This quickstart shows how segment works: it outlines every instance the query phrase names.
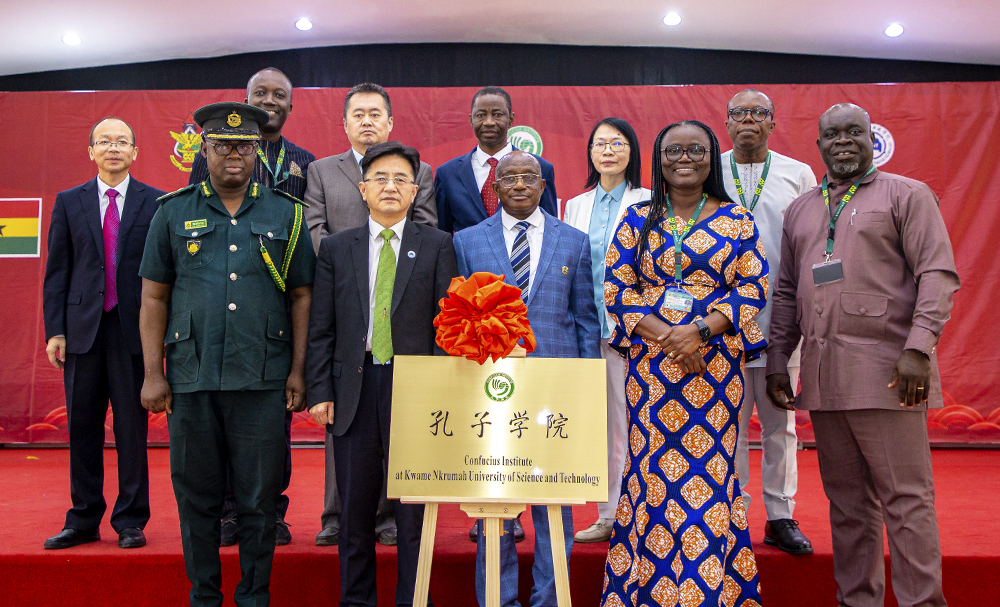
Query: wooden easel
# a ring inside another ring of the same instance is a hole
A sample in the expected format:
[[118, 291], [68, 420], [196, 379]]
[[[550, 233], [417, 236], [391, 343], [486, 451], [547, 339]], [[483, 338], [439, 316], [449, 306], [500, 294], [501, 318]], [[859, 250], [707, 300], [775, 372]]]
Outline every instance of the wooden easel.
[[[485, 589], [486, 607], [500, 607], [500, 538], [502, 534], [502, 521], [515, 518], [527, 508], [526, 503], [508, 503], [504, 501], [465, 503], [458, 499], [443, 498], [437, 502], [425, 503], [425, 508], [421, 542], [413, 601], [413, 607], [427, 607], [431, 569], [439, 503], [460, 503], [460, 509], [473, 519], [483, 519], [486, 548], [486, 582]], [[571, 607], [571, 602], [561, 507], [566, 504], [547, 504], [557, 601], [558, 607]], [[401, 498], [403, 503], [413, 503], [421, 500]]]

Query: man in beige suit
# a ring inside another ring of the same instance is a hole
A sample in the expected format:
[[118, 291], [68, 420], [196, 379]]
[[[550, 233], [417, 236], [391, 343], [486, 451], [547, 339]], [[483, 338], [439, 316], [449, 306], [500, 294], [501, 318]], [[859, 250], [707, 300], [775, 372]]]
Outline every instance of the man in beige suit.
[[[320, 241], [327, 235], [364, 225], [368, 218], [369, 212], [357, 186], [362, 180], [360, 161], [370, 146], [387, 141], [393, 127], [393, 121], [390, 97], [383, 87], [373, 83], [362, 83], [353, 87], [346, 95], [343, 113], [344, 126], [351, 148], [343, 153], [311, 162], [305, 199], [309, 206], [305, 214], [315, 249], [318, 250]], [[421, 161], [416, 181], [418, 188], [416, 199], [409, 212], [408, 219], [416, 223], [437, 227], [437, 214], [431, 165]]]
[[[316, 160], [310, 164], [305, 199], [309, 206], [304, 212], [315, 250], [319, 249], [320, 242], [325, 236], [368, 223], [369, 209], [359, 190], [359, 183], [363, 181], [360, 161], [371, 146], [386, 142], [393, 127], [393, 121], [390, 97], [383, 87], [373, 83], [363, 83], [355, 86], [346, 94], [344, 106], [344, 126], [351, 148], [344, 153]], [[336, 482], [334, 451], [329, 432], [325, 444], [325, 494], [322, 527], [315, 540], [317, 546], [337, 546], [339, 537], [341, 502]], [[437, 217], [431, 166], [421, 161], [416, 180], [418, 188], [415, 200], [407, 216], [412, 222], [437, 227]], [[379, 542], [385, 545], [396, 545], [396, 528], [391, 505], [386, 498], [386, 487], [383, 486], [378, 512], [377, 529]]]

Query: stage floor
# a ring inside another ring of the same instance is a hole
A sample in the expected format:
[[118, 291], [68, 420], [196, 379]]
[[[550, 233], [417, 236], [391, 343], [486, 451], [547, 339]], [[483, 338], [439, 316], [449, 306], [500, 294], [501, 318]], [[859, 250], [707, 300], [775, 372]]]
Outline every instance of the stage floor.
[[[149, 453], [152, 517], [146, 529], [147, 547], [129, 551], [117, 549], [117, 536], [106, 519], [101, 527], [102, 541], [67, 550], [45, 551], [43, 541], [60, 530], [69, 505], [68, 449], [0, 449], [0, 574], [0, 604], [22, 607], [37, 605], [113, 605], [152, 606], [185, 604], [189, 585], [184, 574], [177, 513], [170, 483], [167, 448], [152, 448]], [[934, 450], [937, 509], [941, 534], [945, 591], [950, 605], [1000, 606], [1000, 531], [995, 500], [1000, 490], [1000, 451]], [[762, 543], [765, 516], [757, 494], [749, 514], [765, 605], [836, 605], [827, 506], [819, 477], [815, 450], [799, 451], [799, 488], [795, 516], [817, 551], [810, 557], [792, 557]], [[294, 449], [289, 515], [293, 542], [276, 550], [271, 589], [273, 606], [334, 605], [339, 597], [337, 547], [317, 548], [312, 541], [319, 530], [323, 491], [323, 453], [321, 449]], [[430, 594], [437, 607], [472, 607], [476, 604], [473, 586], [475, 545], [466, 539], [470, 521], [455, 505], [444, 505], [440, 512]], [[598, 606], [607, 544], [575, 544], [570, 563], [573, 602], [578, 606]], [[392, 606], [395, 574], [395, 549], [378, 547], [379, 607]], [[530, 585], [532, 531], [529, 512], [522, 518], [529, 538], [520, 545], [522, 603], [526, 603]], [[227, 605], [239, 574], [237, 547], [222, 548]], [[106, 449], [105, 495], [112, 504], [116, 493], [115, 451]], [[596, 505], [574, 508], [574, 529], [583, 529], [596, 519]], [[759, 489], [760, 451], [751, 451], [752, 489]], [[885, 605], [897, 605], [890, 593]]]

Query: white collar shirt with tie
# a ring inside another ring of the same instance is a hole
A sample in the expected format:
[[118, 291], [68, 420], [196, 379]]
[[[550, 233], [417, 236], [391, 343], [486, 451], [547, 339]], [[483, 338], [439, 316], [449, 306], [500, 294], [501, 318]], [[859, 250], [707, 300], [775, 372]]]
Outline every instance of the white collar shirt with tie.
[[120, 221], [123, 216], [125, 197], [130, 180], [130, 175], [126, 175], [125, 179], [113, 188], [109, 185], [103, 182], [99, 176], [97, 179], [97, 185], [99, 197], [100, 213], [101, 224], [103, 228], [105, 215], [111, 200], [107, 194], [108, 190], [113, 189], [117, 191], [116, 203]]
[[[540, 208], [536, 207], [533, 213], [524, 220], [529, 224], [526, 234], [530, 251], [529, 264], [529, 279], [527, 292], [530, 293], [540, 257], [544, 232], [545, 217]], [[500, 207], [506, 251], [509, 257], [513, 248], [514, 242], [519, 232], [515, 226], [521, 221], [508, 214]], [[516, 286], [515, 276], [508, 276], [507, 282]]]
[[489, 158], [494, 158], [498, 161], [514, 149], [512, 144], [508, 142], [506, 146], [495, 154], [491, 155], [487, 154], [481, 147], [477, 147], [473, 155], [472, 167], [478, 190], [481, 192], [486, 181], [487, 181], [491, 168], [488, 162]]
[[[369, 247], [368, 271], [369, 281], [369, 318], [367, 332], [366, 350], [371, 351], [372, 346], [373, 324], [376, 293], [376, 282], [380, 255], [384, 242], [381, 233], [385, 228], [369, 217], [368, 221], [369, 233], [368, 243]], [[388, 228], [395, 232], [389, 241], [394, 253], [397, 265], [399, 260], [401, 241], [406, 218]]]

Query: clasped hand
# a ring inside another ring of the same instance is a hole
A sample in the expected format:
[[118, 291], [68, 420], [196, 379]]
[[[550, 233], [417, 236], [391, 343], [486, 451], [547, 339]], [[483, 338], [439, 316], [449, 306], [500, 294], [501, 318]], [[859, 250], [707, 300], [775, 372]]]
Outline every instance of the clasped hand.
[[703, 343], [697, 326], [693, 324], [688, 324], [669, 327], [655, 339], [668, 359], [679, 365], [684, 373], [693, 373], [702, 374], [707, 370], [707, 366], [702, 355], [699, 350]]

